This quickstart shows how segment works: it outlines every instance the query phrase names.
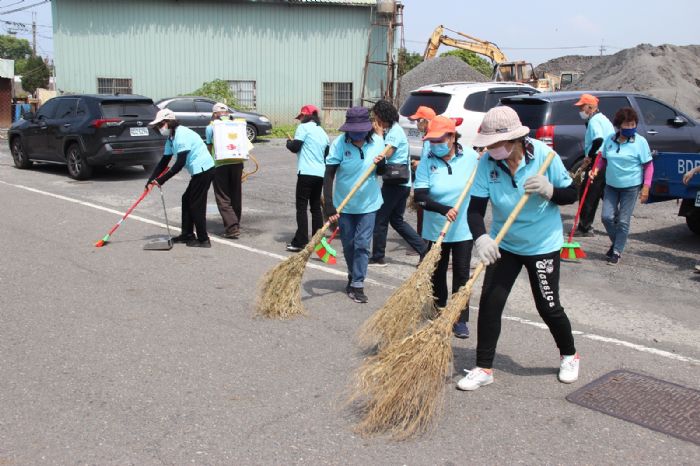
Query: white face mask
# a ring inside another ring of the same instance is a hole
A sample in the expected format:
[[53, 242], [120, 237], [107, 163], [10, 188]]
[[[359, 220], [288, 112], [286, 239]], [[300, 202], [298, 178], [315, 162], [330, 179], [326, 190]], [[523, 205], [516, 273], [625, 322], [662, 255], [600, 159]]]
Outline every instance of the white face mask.
[[159, 129], [160, 134], [165, 137], [170, 137], [171, 132], [170, 128], [162, 127]]
[[511, 154], [513, 150], [512, 146], [510, 151], [506, 149], [505, 145], [499, 147], [488, 150], [488, 153], [491, 158], [498, 161], [507, 159]]
[[589, 115], [583, 111], [580, 111], [579, 114], [580, 118], [584, 120], [585, 120], [589, 119]]

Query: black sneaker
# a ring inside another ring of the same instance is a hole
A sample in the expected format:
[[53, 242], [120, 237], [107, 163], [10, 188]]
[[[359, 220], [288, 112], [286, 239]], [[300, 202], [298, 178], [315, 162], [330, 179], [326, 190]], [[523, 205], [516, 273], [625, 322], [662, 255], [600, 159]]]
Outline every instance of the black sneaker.
[[357, 303], [368, 303], [368, 298], [364, 293], [363, 288], [359, 288], [350, 286], [348, 293], [348, 297]]
[[191, 241], [196, 239], [195, 235], [193, 234], [182, 234], [172, 238], [173, 243], [187, 243]]
[[611, 256], [609, 258], [607, 262], [608, 265], [613, 265], [613, 266], [618, 264], [620, 260], [621, 256], [621, 255], [615, 252], [613, 252]]
[[209, 239], [203, 240], [194, 239], [187, 242], [186, 245], [189, 247], [207, 248], [211, 248], [211, 243]]
[[387, 263], [385, 262], [384, 258], [380, 258], [376, 259], [372, 258], [369, 261], [369, 266], [378, 267], [386, 267]]
[[297, 246], [291, 243], [288, 243], [286, 246], [286, 250], [292, 252], [300, 252], [303, 248], [299, 246]]
[[613, 246], [612, 244], [606, 253], [606, 258], [610, 259], [612, 256], [614, 252]]
[[594, 237], [595, 235], [592, 229], [588, 230], [583, 230], [577, 229], [574, 234], [574, 237]]
[[351, 282], [352, 280], [349, 276], [347, 284], [345, 289], [346, 293], [347, 294], [349, 295], [351, 288]]

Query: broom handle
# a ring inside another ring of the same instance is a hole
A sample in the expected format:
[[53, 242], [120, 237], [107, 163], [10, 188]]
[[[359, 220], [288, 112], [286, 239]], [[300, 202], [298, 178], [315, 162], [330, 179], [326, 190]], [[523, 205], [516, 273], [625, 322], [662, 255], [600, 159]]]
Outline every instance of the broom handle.
[[[575, 231], [579, 221], [583, 206], [587, 197], [588, 192], [590, 185], [592, 181], [589, 174], [587, 178], [586, 184], [580, 201], [574, 221], [573, 226], [568, 237], [567, 243], [571, 243]], [[596, 166], [602, 154], [599, 151], [595, 159], [593, 166], [594, 167]]]
[[[458, 211], [461, 207], [462, 204], [470, 190], [472, 186], [475, 179], [478, 168], [478, 160], [477, 164], [470, 176], [465, 187], [459, 197], [453, 208]], [[440, 245], [443, 241], [448, 231], [454, 222], [447, 220], [444, 225], [435, 244]]]
[[336, 227], [331, 235], [328, 240], [328, 243], [332, 242], [333, 240], [336, 236], [340, 229], [339, 227]]
[[[529, 200], [530, 194], [525, 193], [521, 198], [509, 216], [504, 225], [495, 239], [497, 245], [498, 245], [512, 225], [527, 201]], [[469, 296], [474, 283], [481, 273], [485, 270], [486, 266], [483, 262], [479, 262], [472, 275], [465, 285], [459, 290], [459, 293]], [[551, 151], [536, 174], [543, 175], [556, 155], [555, 151]]]

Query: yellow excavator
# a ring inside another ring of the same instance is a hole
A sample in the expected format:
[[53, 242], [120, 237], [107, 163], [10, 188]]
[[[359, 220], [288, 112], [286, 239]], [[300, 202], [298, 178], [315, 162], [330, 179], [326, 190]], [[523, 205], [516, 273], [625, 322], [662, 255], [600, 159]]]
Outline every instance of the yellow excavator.
[[[538, 79], [531, 63], [523, 61], [509, 61], [504, 53], [494, 43], [446, 28], [440, 24], [433, 32], [427, 44], [423, 58], [425, 60], [434, 58], [441, 44], [460, 49], [467, 50], [490, 58], [494, 63], [492, 80], [525, 83], [540, 89], [550, 89], [552, 86], [548, 79]], [[444, 34], [445, 29], [468, 40], [452, 38]]]

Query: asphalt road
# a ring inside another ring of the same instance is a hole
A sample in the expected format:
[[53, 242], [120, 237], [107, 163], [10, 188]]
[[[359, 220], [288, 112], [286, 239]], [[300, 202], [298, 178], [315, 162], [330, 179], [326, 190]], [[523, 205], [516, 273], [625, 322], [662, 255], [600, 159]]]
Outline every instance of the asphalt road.
[[[91, 181], [72, 182], [60, 166], [39, 166], [23, 172], [14, 168], [6, 147], [0, 154], [0, 465], [29, 464], [536, 464], [699, 464], [700, 447], [569, 403], [564, 396], [613, 369], [626, 368], [696, 389], [700, 388], [700, 277], [690, 270], [700, 258], [700, 239], [689, 231], [672, 203], [637, 207], [628, 248], [619, 267], [608, 267], [602, 259], [608, 244], [597, 221], [598, 237], [582, 241], [590, 257], [581, 264], [563, 264], [561, 298], [573, 324], [582, 361], [581, 380], [572, 386], [557, 383], [558, 356], [553, 341], [536, 314], [525, 275], [521, 275], [510, 298], [496, 362], [495, 383], [470, 394], [448, 388], [445, 408], [434, 431], [418, 439], [399, 443], [382, 438], [360, 438], [352, 432], [355, 415], [343, 406], [345, 390], [362, 357], [353, 339], [358, 327], [389, 295], [392, 289], [413, 271], [418, 257], [406, 255], [406, 245], [391, 232], [388, 253], [389, 268], [369, 271], [369, 305], [354, 304], [344, 296], [343, 263], [327, 268], [315, 260], [305, 274], [302, 293], [310, 316], [283, 323], [252, 318], [257, 279], [278, 261], [294, 231], [294, 160], [278, 141], [258, 143], [255, 151], [262, 169], [244, 184], [243, 235], [236, 242], [215, 237], [211, 250], [193, 249], [178, 245], [169, 252], [142, 251], [143, 243], [165, 233], [159, 197], [150, 195], [103, 249], [93, 247], [141, 192], [146, 176], [139, 168], [102, 171]], [[164, 186], [170, 222], [179, 225], [179, 197], [188, 181], [184, 172]], [[454, 381], [474, 362], [475, 338], [454, 341]], [[208, 222], [214, 236], [223, 231], [211, 192]], [[563, 209], [565, 227], [571, 225], [572, 206]]]

